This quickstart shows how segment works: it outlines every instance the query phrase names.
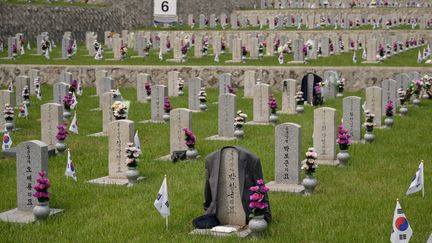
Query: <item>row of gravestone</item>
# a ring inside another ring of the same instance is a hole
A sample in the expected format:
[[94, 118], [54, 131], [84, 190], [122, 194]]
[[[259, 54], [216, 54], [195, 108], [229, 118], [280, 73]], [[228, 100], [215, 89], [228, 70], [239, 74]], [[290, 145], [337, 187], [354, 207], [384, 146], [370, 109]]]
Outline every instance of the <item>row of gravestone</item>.
[[[229, 20], [225, 14], [221, 14], [218, 20], [221, 27], [226, 28], [229, 22], [232, 29], [244, 28], [248, 28], [249, 26], [262, 28], [266, 25], [270, 30], [294, 27], [305, 25], [310, 29], [314, 29], [331, 25], [340, 25], [344, 30], [371, 24], [380, 25], [383, 29], [388, 28], [387, 21], [391, 21], [393, 27], [399, 25], [419, 23], [421, 29], [427, 28], [427, 22], [431, 19], [431, 15], [425, 14], [421, 16], [412, 13], [400, 12], [388, 14], [382, 13], [365, 13], [359, 14], [345, 13], [341, 12], [336, 14], [327, 14], [323, 11], [316, 11], [315, 13], [293, 14], [283, 14], [279, 12], [274, 13], [266, 11], [262, 13], [256, 12], [252, 14], [247, 12], [235, 13], [231, 13]], [[208, 18], [204, 15], [200, 13], [198, 24], [199, 29], [212, 28], [216, 28], [219, 24], [215, 21], [217, 18], [215, 14], [210, 14]], [[188, 14], [188, 26], [195, 27], [195, 20], [192, 14]]]

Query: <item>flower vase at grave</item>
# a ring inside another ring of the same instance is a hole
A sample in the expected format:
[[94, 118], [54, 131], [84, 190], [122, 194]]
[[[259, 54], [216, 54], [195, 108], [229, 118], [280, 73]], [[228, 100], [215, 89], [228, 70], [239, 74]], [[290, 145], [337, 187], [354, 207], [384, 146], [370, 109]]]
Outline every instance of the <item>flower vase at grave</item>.
[[184, 95], [184, 91], [181, 89], [179, 89], [178, 94], [179, 96], [183, 96]]
[[401, 116], [406, 116], [408, 112], [408, 107], [407, 109], [406, 105], [402, 105], [400, 108], [399, 112]]
[[350, 158], [350, 156], [348, 152], [348, 146], [346, 145], [340, 145], [340, 152], [337, 154], [337, 158], [339, 162], [340, 167], [341, 166], [345, 166], [347, 165]]
[[367, 129], [365, 136], [364, 134], [364, 138], [367, 144], [368, 143], [372, 143], [374, 141], [375, 137], [375, 135], [373, 133], [373, 129]]
[[234, 136], [238, 139], [243, 139], [244, 137], [244, 131], [241, 126], [239, 129], [239, 127], [235, 127]]
[[416, 95], [414, 99], [413, 98], [413, 102], [414, 106], [418, 107], [420, 104], [420, 100], [417, 95]]
[[267, 229], [268, 225], [267, 221], [264, 219], [264, 215], [258, 215], [260, 216], [255, 216], [251, 219], [250, 220], [248, 224], [248, 228], [256, 235], [258, 235], [263, 232]]
[[303, 185], [305, 189], [304, 194], [305, 196], [309, 196], [312, 195], [318, 183], [316, 178], [312, 175], [305, 175], [307, 176], [303, 179], [302, 184]]
[[199, 107], [202, 112], [204, 112], [208, 109], [207, 108], [206, 102], [200, 102], [200, 103]]
[[70, 107], [68, 106], [64, 106], [64, 108], [65, 108], [63, 113], [63, 117], [65, 120], [69, 120], [70, 116], [71, 118], [71, 114]]
[[169, 113], [165, 113], [163, 116], [163, 119], [165, 122], [169, 122], [170, 120], [170, 114]]
[[14, 126], [13, 119], [5, 119], [6, 123], [5, 121], [5, 129], [9, 132], [13, 131]]
[[58, 153], [62, 153], [66, 150], [67, 146], [64, 141], [65, 140], [58, 140], [57, 144], [56, 145], [56, 149]]
[[340, 97], [339, 98], [344, 96], [342, 92], [338, 92], [336, 95], [336, 97]]
[[146, 99], [149, 103], [151, 100], [151, 95], [147, 95], [146, 98]]
[[47, 201], [43, 202], [38, 202], [38, 203], [33, 209], [33, 214], [36, 220], [43, 220], [47, 219], [50, 214], [49, 202]]
[[430, 99], [430, 96], [426, 93], [424, 94], [423, 94], [422, 98], [425, 99]]
[[304, 111], [304, 105], [297, 105], [296, 107], [296, 111], [298, 114], [302, 114]]
[[278, 118], [277, 114], [272, 112], [270, 115], [269, 119], [270, 123], [274, 124], [273, 125], [277, 124], [278, 120]]
[[394, 121], [393, 116], [389, 116], [385, 118], [384, 123], [387, 129], [388, 128], [392, 128], [392, 127], [394, 123]]
[[128, 184], [127, 187], [131, 187], [137, 184], [138, 176], [139, 178], [139, 173], [136, 167], [134, 166], [127, 166], [128, 170], [125, 173], [126, 176], [128, 180]]
[[30, 106], [30, 98], [27, 96], [25, 96], [24, 99], [23, 104], [27, 105], [25, 106]]
[[190, 147], [189, 146], [187, 152], [186, 150], [186, 155], [187, 159], [191, 160], [195, 160], [197, 158], [198, 154], [198, 153], [197, 149], [193, 146]]

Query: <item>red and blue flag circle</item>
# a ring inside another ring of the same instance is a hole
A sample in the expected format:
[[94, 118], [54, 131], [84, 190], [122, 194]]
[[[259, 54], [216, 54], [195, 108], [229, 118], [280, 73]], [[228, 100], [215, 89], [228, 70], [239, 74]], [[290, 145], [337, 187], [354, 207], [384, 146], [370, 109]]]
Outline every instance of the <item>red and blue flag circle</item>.
[[9, 144], [10, 138], [10, 137], [6, 135], [6, 136], [3, 137], [3, 143], [7, 144], [8, 142]]
[[395, 223], [395, 227], [400, 231], [404, 231], [408, 229], [409, 225], [408, 220], [404, 217], [400, 217], [396, 219]]

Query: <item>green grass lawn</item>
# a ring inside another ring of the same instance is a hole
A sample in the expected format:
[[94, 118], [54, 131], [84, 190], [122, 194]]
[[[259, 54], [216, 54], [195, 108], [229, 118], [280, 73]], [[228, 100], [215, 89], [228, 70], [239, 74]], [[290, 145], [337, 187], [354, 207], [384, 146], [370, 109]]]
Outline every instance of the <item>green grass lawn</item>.
[[[52, 183], [50, 207], [65, 209], [64, 213], [51, 217], [45, 223], [21, 225], [0, 222], [1, 242], [213, 242], [238, 242], [237, 238], [215, 238], [187, 235], [193, 228], [191, 222], [195, 217], [203, 214], [204, 160], [208, 154], [227, 145], [239, 145], [251, 150], [261, 159], [265, 180], [274, 180], [274, 126], [245, 126], [245, 140], [229, 142], [205, 141], [206, 137], [217, 134], [217, 105], [213, 104], [217, 99], [217, 89], [208, 89], [208, 112], [194, 113], [192, 129], [198, 138], [197, 147], [202, 157], [198, 161], [173, 163], [157, 161], [158, 157], [169, 154], [169, 124], [141, 124], [136, 122], [150, 118], [150, 105], [136, 103], [136, 90], [132, 88], [119, 88], [126, 99], [132, 101], [129, 118], [135, 122], [135, 128], [139, 131], [143, 153], [138, 169], [146, 179], [133, 188], [117, 186], [102, 186], [85, 183], [89, 180], [108, 175], [108, 139], [85, 136], [102, 130], [102, 112], [89, 112], [98, 105], [98, 98], [88, 96], [96, 93], [94, 88], [86, 88], [79, 102], [77, 113], [80, 135], [71, 134], [66, 141], [71, 151], [77, 174], [78, 182], [65, 178], [64, 173], [67, 159], [65, 155], [49, 158], [49, 176]], [[412, 242], [425, 242], [432, 231], [431, 215], [432, 183], [428, 178], [432, 171], [430, 164], [430, 118], [432, 114], [432, 101], [423, 101], [419, 108], [409, 107], [409, 116], [402, 118], [396, 115], [394, 129], [375, 129], [376, 141], [372, 144], [355, 144], [350, 147], [351, 160], [346, 168], [319, 166], [316, 174], [319, 184], [315, 194], [309, 198], [299, 195], [271, 192], [269, 194], [274, 220], [260, 242], [388, 242], [396, 200], [399, 199], [414, 232]], [[17, 118], [16, 125], [25, 129], [12, 133], [14, 146], [23, 141], [40, 138], [40, 106], [52, 99], [52, 87], [43, 86], [43, 102], [37, 102], [33, 97], [28, 120]], [[0, 176], [2, 180], [2, 199], [0, 203], [0, 212], [16, 207], [16, 176], [14, 159], [0, 157]], [[280, 115], [280, 122], [296, 122], [302, 126], [302, 155], [312, 144], [313, 107], [307, 106], [304, 115]], [[152, 206], [165, 173], [168, 177], [168, 185], [171, 213], [169, 230], [165, 230], [165, 221]], [[405, 194], [421, 159], [425, 160], [426, 193], [423, 199], [419, 193], [408, 197]], [[252, 99], [237, 98], [237, 107], [252, 117]], [[341, 99], [327, 101], [326, 105], [337, 109], [337, 122], [342, 118]], [[171, 98], [174, 108], [187, 107], [187, 93], [182, 97]], [[346, 93], [364, 97], [364, 92]], [[275, 93], [280, 104], [280, 93]], [[243, 96], [240, 90], [239, 97]]]
[[108, 5], [102, 4], [95, 4], [85, 3], [82, 1], [77, 1], [72, 3], [64, 0], [60, 0], [54, 1], [50, 3], [46, 0], [29, 0], [31, 1], [25, 0], [0, 0], [0, 5], [3, 4], [17, 4], [38, 5], [46, 6], [67, 7], [72, 7], [70, 6], [77, 7], [104, 7]]
[[[67, 60], [61, 59], [61, 50], [60, 43], [57, 43], [57, 46], [50, 55], [51, 59], [49, 60], [42, 56], [36, 55], [36, 44], [32, 43], [32, 50], [21, 56], [19, 54], [16, 60], [3, 59], [2, 57], [7, 57], [7, 49], [2, 53], [0, 53], [0, 64], [26, 64], [49, 65], [142, 65], [165, 66], [176, 66], [180, 65], [185, 66], [330, 66], [334, 67], [341, 66], [357, 66], [361, 67], [372, 66], [381, 66], [392, 67], [396, 66], [413, 67], [430, 67], [430, 65], [425, 63], [417, 64], [417, 56], [419, 48], [423, 52], [424, 47], [415, 48], [405, 52], [396, 55], [379, 64], [365, 64], [361, 63], [362, 49], [356, 52], [358, 61], [355, 65], [352, 61], [353, 51], [349, 52], [309, 61], [307, 64], [290, 64], [286, 62], [293, 61], [293, 54], [286, 54], [284, 58], [285, 63], [282, 65], [279, 64], [277, 56], [266, 56], [262, 59], [250, 59], [243, 63], [225, 63], [233, 58], [231, 53], [221, 54], [219, 63], [214, 62], [214, 56], [210, 55], [199, 58], [195, 58], [193, 48], [188, 51], [188, 59], [185, 63], [172, 62], [166, 61], [173, 58], [173, 52], [164, 55], [164, 61], [160, 61], [158, 57], [159, 51], [152, 48], [150, 56], [145, 58], [141, 57], [135, 57], [139, 54], [132, 49], [128, 49], [128, 57], [125, 61], [108, 60], [114, 57], [112, 51], [105, 49], [104, 60], [98, 61], [94, 60], [94, 56], [89, 56], [87, 51], [84, 45], [79, 45], [78, 52], [71, 60]], [[209, 54], [214, 53], [210, 49]]]

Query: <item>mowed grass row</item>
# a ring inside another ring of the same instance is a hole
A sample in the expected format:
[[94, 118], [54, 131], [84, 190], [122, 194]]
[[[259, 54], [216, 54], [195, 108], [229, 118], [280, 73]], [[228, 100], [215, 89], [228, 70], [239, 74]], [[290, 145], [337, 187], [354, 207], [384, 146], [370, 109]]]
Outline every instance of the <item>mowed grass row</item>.
[[213, 50], [209, 48], [209, 55], [198, 58], [194, 58], [194, 48], [190, 49], [187, 54], [187, 61], [182, 63], [169, 61], [167, 59], [173, 59], [173, 50], [169, 53], [163, 55], [163, 61], [159, 61], [159, 50], [153, 49], [148, 57], [138, 57], [138, 53], [131, 48], [128, 48], [127, 57], [124, 61], [116, 60], [111, 60], [115, 57], [111, 49], [106, 49], [103, 55], [104, 59], [99, 61], [95, 60], [94, 56], [90, 56], [84, 45], [79, 45], [77, 53], [71, 60], [61, 59], [61, 43], [56, 43], [57, 47], [53, 49], [49, 60], [42, 56], [36, 55], [36, 43], [31, 43], [32, 50], [27, 52], [27, 41], [25, 55], [18, 55], [17, 60], [3, 59], [8, 55], [6, 46], [3, 53], [0, 53], [0, 64], [22, 64], [45, 65], [144, 65], [167, 66], [176, 66], [180, 65], [185, 66], [277, 66], [325, 66], [336, 67], [341, 66], [364, 67], [373, 66], [396, 67], [431, 67], [431, 64], [421, 63], [417, 63], [417, 57], [419, 49], [423, 53], [425, 46], [412, 49], [395, 55], [381, 63], [373, 64], [366, 64], [362, 63], [362, 50], [356, 50], [357, 64], [353, 64], [353, 50], [348, 52], [321, 58], [314, 60], [309, 60], [307, 64], [294, 64], [286, 63], [293, 60], [293, 54], [284, 54], [284, 64], [280, 65], [278, 60], [278, 56], [265, 56], [261, 59], [249, 59], [244, 63], [227, 63], [225, 62], [232, 59], [232, 54], [227, 52], [220, 55], [218, 63], [214, 61]]
[[[78, 182], [65, 178], [64, 173], [67, 159], [66, 155], [49, 158], [49, 177], [52, 183], [50, 207], [65, 209], [64, 213], [51, 217], [45, 223], [23, 225], [0, 222], [1, 242], [173, 242], [238, 242], [237, 238], [214, 238], [202, 236], [192, 236], [188, 234], [193, 228], [191, 222], [196, 217], [203, 214], [202, 206], [205, 180], [204, 161], [208, 154], [227, 145], [240, 145], [253, 152], [261, 159], [265, 181], [274, 180], [274, 126], [245, 126], [245, 140], [228, 142], [206, 141], [206, 137], [217, 134], [217, 100], [218, 90], [208, 89], [208, 111], [203, 113], [193, 113], [192, 130], [198, 136], [197, 147], [202, 158], [192, 162], [163, 162], [156, 159], [169, 153], [169, 124], [141, 124], [137, 122], [150, 118], [150, 104], [136, 103], [136, 90], [132, 88], [119, 88], [126, 99], [132, 101], [128, 117], [135, 122], [135, 127], [139, 132], [143, 153], [138, 169], [146, 179], [133, 188], [87, 184], [88, 180], [108, 175], [108, 139], [85, 136], [102, 130], [102, 112], [91, 112], [90, 109], [97, 107], [98, 98], [89, 96], [95, 94], [95, 88], [86, 88], [77, 108], [79, 135], [71, 134], [66, 141], [71, 151], [77, 174]], [[430, 159], [432, 101], [422, 101], [420, 108], [410, 107], [409, 116], [402, 118], [396, 115], [394, 129], [375, 129], [376, 141], [372, 144], [355, 144], [350, 147], [351, 160], [346, 168], [320, 166], [316, 174], [319, 184], [315, 194], [310, 197], [292, 194], [270, 192], [269, 196], [274, 220], [263, 237], [258, 241], [267, 242], [385, 242], [389, 240], [396, 198], [399, 199], [414, 232], [412, 242], [425, 242], [432, 230], [430, 216], [432, 211], [430, 174], [431, 176]], [[43, 85], [43, 102], [38, 102], [32, 97], [29, 119], [17, 119], [17, 127], [25, 128], [12, 134], [14, 146], [23, 141], [40, 138], [40, 105], [52, 100], [52, 87]], [[0, 177], [2, 181], [0, 212], [16, 208], [16, 180], [15, 159], [0, 157]], [[281, 122], [294, 122], [302, 125], [302, 156], [312, 144], [313, 107], [307, 106], [304, 115], [280, 115]], [[165, 173], [167, 175], [171, 216], [169, 220], [169, 230], [165, 229], [165, 221], [152, 206]], [[421, 159], [425, 159], [425, 199], [418, 193], [407, 198], [405, 194]], [[252, 100], [240, 98], [244, 95], [238, 91], [237, 108], [246, 112], [252, 120]], [[342, 116], [342, 99], [329, 100], [325, 105], [336, 108], [339, 122]], [[171, 98], [174, 108], [187, 107], [187, 93], [182, 97]], [[364, 92], [346, 93], [364, 97]], [[280, 104], [281, 94], [276, 92], [276, 96]]]

